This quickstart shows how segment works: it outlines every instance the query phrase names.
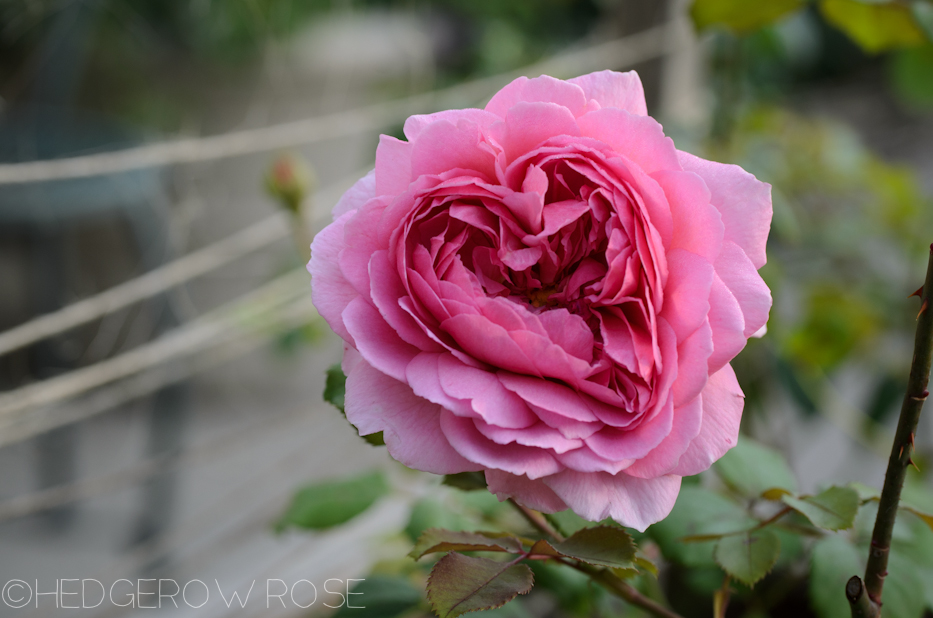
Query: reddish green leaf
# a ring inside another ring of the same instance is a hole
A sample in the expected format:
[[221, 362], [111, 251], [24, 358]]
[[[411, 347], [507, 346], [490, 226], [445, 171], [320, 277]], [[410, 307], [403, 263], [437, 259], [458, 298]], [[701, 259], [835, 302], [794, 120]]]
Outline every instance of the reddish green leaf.
[[521, 553], [523, 549], [520, 541], [510, 534], [493, 532], [466, 532], [454, 531], [437, 528], [429, 528], [423, 532], [409, 555], [416, 560], [427, 554], [432, 553], [455, 551], [489, 551], [498, 552]]
[[482, 558], [474, 558], [451, 552], [438, 561], [432, 570], [427, 585], [427, 596], [434, 610], [440, 618], [453, 618], [471, 612], [498, 608], [521, 594], [527, 594], [533, 587], [534, 577], [530, 568], [523, 564], [504, 563]]

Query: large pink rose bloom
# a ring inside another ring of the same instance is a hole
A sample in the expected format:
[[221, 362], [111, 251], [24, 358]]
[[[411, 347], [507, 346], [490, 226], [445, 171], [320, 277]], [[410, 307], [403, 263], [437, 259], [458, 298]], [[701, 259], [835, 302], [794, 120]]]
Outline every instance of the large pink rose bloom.
[[563, 81], [549, 77], [519, 78], [498, 92], [484, 109], [455, 110], [409, 118], [403, 129], [408, 141], [381, 136], [374, 171], [351, 188], [334, 209], [335, 221], [314, 238], [311, 262], [314, 304], [345, 342], [346, 414], [362, 435], [383, 431], [389, 454], [409, 467], [440, 474], [483, 470], [492, 493], [549, 513], [569, 508], [587, 520], [611, 519], [640, 530], [665, 517], [673, 507], [683, 476], [701, 473], [736, 443], [744, 399], [729, 362], [767, 322], [771, 293], [756, 271], [763, 265], [772, 211], [769, 187], [738, 167], [707, 161], [677, 150], [658, 123], [648, 116], [638, 75], [605, 71]]

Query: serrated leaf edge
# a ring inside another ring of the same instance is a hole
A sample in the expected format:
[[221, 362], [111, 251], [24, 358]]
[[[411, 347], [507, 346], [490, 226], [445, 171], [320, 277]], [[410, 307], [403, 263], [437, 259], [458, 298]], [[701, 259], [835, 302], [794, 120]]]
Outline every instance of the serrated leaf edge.
[[[480, 611], [486, 611], [499, 608], [510, 602], [520, 595], [526, 595], [533, 589], [535, 581], [534, 578], [534, 573], [527, 565], [521, 564], [516, 564], [502, 563], [505, 567], [498, 573], [487, 581], [479, 588], [474, 591], [467, 597], [459, 602], [458, 605], [475, 594], [509, 569], [513, 567], [522, 567], [526, 569], [531, 577], [531, 582], [527, 590], [522, 591], [518, 591], [515, 595], [499, 604], [495, 604], [467, 611], [455, 615], [457, 616]], [[433, 566], [428, 578], [426, 588], [426, 595], [434, 613], [441, 618], [451, 618], [451, 613], [441, 616], [432, 597], [432, 584], [435, 573], [439, 565], [447, 558], [451, 555], [459, 553], [451, 551], [447, 553]]]
[[[778, 544], [778, 551], [770, 566], [766, 569], [760, 577], [752, 581], [744, 579], [734, 574], [721, 563], [718, 553], [719, 549], [719, 541], [717, 544], [713, 556], [716, 563], [727, 573], [739, 581], [751, 587], [766, 577], [772, 571], [778, 560], [780, 555], [780, 538], [776, 536], [771, 530], [760, 529], [762, 530], [748, 531], [744, 536], [749, 537], [753, 534], [769, 534], [775, 536]], [[729, 535], [733, 537], [738, 535]]]

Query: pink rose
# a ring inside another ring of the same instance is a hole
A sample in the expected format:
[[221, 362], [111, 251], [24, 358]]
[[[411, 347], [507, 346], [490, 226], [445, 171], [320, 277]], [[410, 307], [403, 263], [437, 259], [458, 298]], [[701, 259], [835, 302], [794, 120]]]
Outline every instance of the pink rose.
[[517, 79], [497, 93], [484, 109], [454, 110], [409, 118], [404, 128], [408, 142], [381, 135], [374, 170], [348, 191], [334, 209], [335, 221], [314, 238], [310, 265], [314, 301], [322, 316], [346, 342], [343, 367], [347, 373], [346, 414], [362, 435], [382, 431], [391, 456], [410, 467], [439, 474], [484, 470], [491, 492], [548, 513], [569, 508], [588, 520], [612, 519], [641, 531], [671, 512], [683, 477], [704, 471], [736, 443], [744, 398], [729, 362], [767, 322], [772, 297], [756, 270], [763, 265], [771, 217], [770, 187], [736, 166], [710, 162], [679, 151], [647, 112], [638, 75], [605, 71], [565, 81], [547, 77]]

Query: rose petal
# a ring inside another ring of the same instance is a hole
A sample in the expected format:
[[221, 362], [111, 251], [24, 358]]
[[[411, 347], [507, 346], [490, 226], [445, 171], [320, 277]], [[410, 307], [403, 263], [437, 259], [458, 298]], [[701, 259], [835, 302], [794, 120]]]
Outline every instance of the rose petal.
[[436, 474], [453, 474], [461, 472], [482, 470], [483, 466], [465, 459], [455, 451], [444, 437], [440, 424], [441, 407], [416, 396], [408, 386], [378, 371], [364, 360], [360, 360], [347, 377], [347, 385], [345, 407], [347, 418], [359, 431], [362, 436], [382, 431], [387, 448], [392, 457], [408, 467]]
[[683, 476], [691, 476], [706, 470], [737, 443], [744, 402], [744, 395], [737, 381], [732, 366], [728, 364], [710, 377], [707, 385], [700, 396], [703, 404], [703, 416], [699, 435], [694, 438], [672, 473]]
[[536, 147], [551, 137], [563, 135], [578, 136], [579, 130], [575, 118], [567, 108], [554, 103], [538, 102], [519, 102], [508, 110], [503, 125], [494, 125], [492, 129], [504, 151], [507, 161], [513, 161]]
[[657, 121], [645, 115], [637, 115], [614, 107], [605, 107], [581, 116], [577, 120], [581, 135], [598, 139], [606, 143], [615, 151], [632, 161], [648, 174], [661, 170], [681, 170], [673, 140], [664, 135], [663, 129]]
[[711, 288], [710, 301], [709, 323], [712, 329], [713, 351], [708, 361], [709, 373], [714, 373], [731, 360], [745, 347], [747, 340], [744, 334], [745, 328], [744, 316], [738, 302], [721, 278], [716, 274]]
[[378, 311], [361, 297], [357, 297], [348, 304], [342, 315], [343, 321], [354, 342], [356, 348], [367, 362], [380, 371], [400, 381], [405, 381], [407, 364], [421, 351], [402, 340], [396, 332], [387, 324]]
[[467, 365], [450, 355], [441, 355], [438, 362], [438, 375], [441, 387], [448, 396], [470, 402], [472, 408], [485, 422], [509, 429], [520, 429], [534, 425], [538, 420], [522, 399], [504, 387], [496, 374]]
[[602, 108], [612, 107], [627, 111], [633, 114], [645, 116], [647, 112], [643, 87], [637, 72], [631, 71], [622, 73], [608, 70], [603, 70], [567, 80], [581, 87], [587, 98], [596, 100]]
[[486, 111], [495, 114], [504, 119], [509, 111], [521, 102], [545, 102], [557, 104], [566, 108], [574, 117], [582, 115], [586, 110], [587, 98], [581, 88], [571, 82], [557, 79], [546, 75], [534, 78], [519, 77], [496, 93], [485, 107]]
[[583, 446], [583, 440], [567, 439], [556, 430], [543, 423], [539, 423], [522, 429], [507, 429], [475, 420], [474, 425], [480, 433], [497, 444], [505, 445], [513, 443], [526, 446], [549, 450], [558, 455]]
[[704, 160], [690, 154], [678, 151], [678, 155], [684, 170], [697, 173], [710, 189], [712, 204], [720, 211], [725, 229], [724, 240], [734, 242], [746, 253], [756, 268], [761, 268], [766, 262], [766, 246], [772, 216], [771, 185], [760, 181], [737, 165], [730, 165]]
[[441, 410], [441, 429], [452, 447], [467, 460], [476, 462], [488, 469], [496, 469], [519, 475], [527, 475], [531, 480], [554, 474], [563, 468], [552, 455], [542, 449], [522, 446], [513, 444], [506, 446], [496, 444], [481, 434], [471, 420], [459, 417], [446, 410]]
[[440, 121], [445, 121], [456, 125], [462, 120], [474, 123], [484, 131], [502, 118], [484, 110], [467, 108], [469, 109], [462, 109], [446, 110], [430, 114], [420, 115], [412, 115], [405, 121], [403, 130], [404, 134], [409, 141], [415, 141], [428, 126]]
[[378, 251], [373, 254], [370, 263], [370, 274], [372, 282], [371, 294], [373, 301], [383, 318], [404, 341], [422, 350], [436, 352], [440, 352], [443, 348], [427, 336], [421, 326], [399, 304], [399, 299], [407, 295], [400, 279], [396, 268], [390, 263], [387, 251]]
[[711, 263], [715, 261], [720, 253], [723, 244], [724, 228], [721, 214], [710, 202], [710, 192], [703, 180], [694, 172], [662, 171], [652, 175], [662, 188], [668, 198], [673, 218], [673, 235], [670, 249], [682, 249], [701, 256]]
[[485, 472], [488, 489], [501, 501], [511, 498], [528, 507], [546, 513], [552, 513], [568, 509], [567, 505], [546, 485], [540, 480], [531, 480], [524, 476], [517, 476], [500, 470], [490, 469]]
[[650, 525], [665, 518], [671, 511], [678, 495], [681, 481], [681, 477], [671, 475], [650, 479], [642, 479], [629, 476], [622, 472], [614, 476], [607, 473], [583, 473], [571, 470], [546, 477], [543, 482], [578, 515], [590, 521], [598, 521], [610, 517], [621, 525], [633, 528], [642, 532]]
[[744, 316], [745, 326], [743, 333], [747, 338], [753, 336], [767, 323], [772, 301], [770, 290], [764, 282], [747, 256], [738, 246], [731, 242], [725, 242], [722, 251], [715, 263], [716, 272], [738, 302]]
[[690, 402], [674, 410], [674, 417], [671, 432], [662, 440], [660, 444], [643, 457], [638, 459], [626, 469], [626, 474], [647, 479], [669, 474], [676, 468], [681, 457], [695, 438], [699, 435], [703, 415], [702, 398], [698, 395]]
[[311, 257], [307, 268], [312, 277], [312, 301], [320, 314], [334, 331], [343, 339], [352, 342], [352, 338], [343, 323], [342, 314], [350, 302], [360, 294], [345, 278], [338, 265], [338, 256], [344, 245], [344, 230], [347, 219], [353, 216], [352, 212], [343, 215], [316, 235], [311, 246]]
[[376, 161], [375, 165], [376, 179], [375, 189], [377, 195], [387, 195], [394, 196], [407, 190], [412, 178], [412, 167], [411, 162], [412, 144], [387, 135], [380, 135], [376, 153]]
[[664, 305], [660, 315], [673, 329], [679, 341], [687, 338], [705, 322], [710, 311], [710, 296], [714, 275], [713, 265], [705, 259], [696, 254], [676, 248], [668, 253], [668, 279], [664, 291]]
[[456, 125], [447, 120], [441, 120], [426, 126], [412, 143], [411, 160], [412, 175], [416, 176], [440, 174], [454, 169], [469, 170], [489, 181], [496, 179], [495, 156], [488, 148], [483, 146], [483, 137], [480, 127], [473, 122], [461, 118]]

